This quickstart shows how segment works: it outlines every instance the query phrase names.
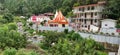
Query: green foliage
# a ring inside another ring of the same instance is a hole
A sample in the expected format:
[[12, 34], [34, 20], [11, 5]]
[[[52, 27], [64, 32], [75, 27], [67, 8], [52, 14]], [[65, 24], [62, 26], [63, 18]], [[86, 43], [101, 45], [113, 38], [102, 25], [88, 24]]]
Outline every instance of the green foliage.
[[116, 28], [120, 28], [120, 24], [118, 24], [117, 23]]
[[29, 26], [31, 26], [32, 28], [33, 23], [31, 22], [30, 21]]
[[40, 55], [34, 51], [28, 51], [24, 49], [19, 49], [16, 54], [17, 55]]
[[16, 49], [25, 47], [25, 46], [27, 42], [26, 37], [23, 35], [22, 35], [16, 31], [12, 30], [8, 30], [8, 27], [4, 26], [6, 27], [0, 27], [0, 49], [3, 49], [7, 47], [11, 47], [16, 48]]
[[[73, 8], [73, 6], [77, 6], [81, 5], [90, 4], [96, 3], [97, 1], [101, 1], [99, 0], [83, 0], [85, 1], [81, 0], [48, 0], [50, 1], [46, 0], [18, 0], [20, 1], [16, 0], [4, 0], [4, 3], [2, 3], [4, 8], [4, 10], [3, 8], [4, 13], [9, 12], [16, 15], [24, 15], [28, 17], [32, 14], [38, 14], [48, 12], [55, 12], [57, 10], [61, 10], [65, 16], [68, 14], [68, 16], [74, 16], [70, 14], [72, 13], [71, 12]], [[2, 0], [1, 2], [3, 2]]]
[[89, 38], [90, 39], [85, 39], [80, 36], [79, 34], [74, 32], [75, 31], [67, 32], [69, 33], [65, 35], [65, 33], [63, 32], [54, 32], [46, 31], [45, 33], [45, 37], [46, 36], [44, 40], [40, 45], [43, 49], [46, 49], [47, 47], [48, 54], [53, 55], [103, 55], [101, 54], [106, 55], [108, 55], [103, 51], [105, 50], [103, 46], [93, 40]]
[[6, 23], [8, 21], [6, 19], [2, 19], [1, 18], [0, 23]]
[[9, 23], [8, 25], [8, 29], [11, 30], [16, 30], [17, 29], [17, 25], [14, 23]]
[[30, 34], [33, 34], [34, 30], [32, 29], [30, 29], [28, 30]]
[[60, 33], [51, 31], [46, 31], [44, 35], [45, 37], [45, 39], [44, 39], [42, 47], [46, 49], [48, 49], [51, 45], [53, 43], [57, 43], [59, 38], [65, 37], [65, 34], [64, 33]]
[[106, 16], [107, 14], [107, 18], [115, 19], [119, 20], [117, 19], [120, 18], [120, 11], [119, 13], [120, 9], [120, 0], [109, 0], [106, 7], [105, 11], [103, 12]]
[[3, 18], [4, 22], [7, 21], [6, 23], [12, 22], [13, 20], [13, 15], [9, 13], [5, 13], [2, 18]]
[[16, 55], [17, 50], [13, 48], [11, 49], [9, 48], [5, 50], [3, 54], [4, 55]]
[[30, 50], [22, 49], [17, 50], [13, 48], [8, 48], [4, 50], [2, 54], [1, 52], [0, 55], [40, 55], [34, 51]]
[[69, 30], [67, 29], [65, 29], [64, 32], [65, 33], [67, 34]]

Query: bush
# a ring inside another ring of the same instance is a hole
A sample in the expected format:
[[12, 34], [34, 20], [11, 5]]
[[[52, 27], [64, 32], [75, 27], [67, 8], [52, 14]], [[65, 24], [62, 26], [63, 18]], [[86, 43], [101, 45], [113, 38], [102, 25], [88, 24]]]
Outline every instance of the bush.
[[64, 29], [64, 33], [68, 34], [68, 29]]
[[8, 21], [6, 23], [12, 22], [13, 20], [14, 19], [12, 14], [10, 13], [5, 13], [2, 18]]
[[99, 33], [102, 35], [105, 33], [101, 32]]
[[2, 54], [0, 52], [0, 55], [40, 55], [36, 52], [31, 50], [24, 49], [21, 49], [17, 50], [13, 48], [8, 48], [4, 50]]
[[112, 33], [112, 35], [115, 35], [115, 33]]
[[5, 50], [3, 54], [4, 55], [16, 55], [17, 50], [13, 48], [9, 48]]
[[9, 23], [8, 25], [8, 29], [11, 30], [16, 30], [17, 29], [17, 25], [14, 23]]
[[106, 35], [111, 35], [108, 33], [106, 33]]
[[[0, 49], [3, 49], [7, 47], [11, 47], [16, 48], [16, 49], [25, 47], [27, 43], [26, 37], [23, 35], [22, 35], [16, 31], [12, 30], [10, 31], [9, 32], [7, 28], [5, 29], [0, 28]], [[3, 28], [4, 28], [4, 27], [3, 26]]]

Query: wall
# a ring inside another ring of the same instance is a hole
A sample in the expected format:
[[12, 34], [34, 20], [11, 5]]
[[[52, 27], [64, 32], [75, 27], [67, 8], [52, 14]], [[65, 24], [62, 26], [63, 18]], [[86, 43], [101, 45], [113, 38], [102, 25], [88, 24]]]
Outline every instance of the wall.
[[[102, 28], [108, 28], [112, 27], [115, 28], [115, 24], [116, 26], [115, 22], [109, 21], [102, 21]], [[107, 24], [107, 26], [104, 25]]]
[[106, 28], [102, 28], [101, 27], [100, 32], [112, 34], [113, 32], [115, 35], [119, 35], [119, 33], [115, 31], [118, 30], [116, 28], [112, 29]]
[[120, 37], [116, 36], [118, 37], [114, 36], [110, 36], [98, 35], [91, 34], [78, 32], [83, 38], [91, 38], [98, 42], [106, 42], [112, 44], [120, 44]]

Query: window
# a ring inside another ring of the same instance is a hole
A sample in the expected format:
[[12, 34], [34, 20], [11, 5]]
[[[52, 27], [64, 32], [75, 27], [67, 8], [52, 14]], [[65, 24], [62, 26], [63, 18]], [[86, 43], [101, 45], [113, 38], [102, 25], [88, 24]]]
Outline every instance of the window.
[[85, 19], [85, 23], [86, 25], [86, 21]]
[[85, 12], [85, 19], [87, 15]]
[[97, 16], [97, 13], [95, 13], [95, 16]]
[[81, 22], [81, 19], [78, 20]]
[[91, 24], [93, 24], [93, 20], [91, 20]]
[[53, 27], [53, 24], [50, 24], [50, 27]]
[[81, 8], [79, 8], [79, 11], [81, 11]]
[[56, 25], [55, 23], [55, 27], [58, 27], [57, 23]]
[[107, 24], [104, 25], [107, 26]]
[[83, 28], [83, 25], [82, 26]]
[[88, 7], [88, 10], [90, 10], [90, 7]]
[[83, 18], [82, 21], [83, 23]]
[[93, 18], [93, 13], [91, 13], [91, 18]]
[[96, 18], [95, 20], [95, 24], [97, 22]]
[[85, 28], [87, 28], [87, 25], [85, 25]]
[[91, 10], [94, 10], [96, 8], [93, 6], [92, 5]]
[[65, 27], [65, 24], [62, 24], [62, 27]]
[[83, 13], [80, 15], [83, 16]]
[[82, 9], [83, 13], [84, 11], [84, 6]]

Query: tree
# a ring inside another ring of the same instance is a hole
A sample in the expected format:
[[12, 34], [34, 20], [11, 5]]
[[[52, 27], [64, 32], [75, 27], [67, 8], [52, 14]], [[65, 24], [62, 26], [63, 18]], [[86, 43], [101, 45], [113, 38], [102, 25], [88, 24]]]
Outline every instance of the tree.
[[103, 14], [107, 16], [107, 18], [116, 19], [118, 20], [120, 17], [120, 11], [119, 13], [120, 9], [120, 0], [108, 0], [108, 2], [106, 8], [103, 13], [105, 13]]
[[7, 47], [11, 48], [10, 47], [16, 48], [16, 49], [25, 47], [27, 43], [26, 37], [23, 35], [22, 35], [16, 31], [12, 30], [8, 30], [8, 27], [4, 26], [5, 27], [0, 27], [0, 49], [5, 49]]
[[14, 18], [13, 19], [13, 15], [9, 13], [5, 13], [3, 17], [2, 18], [8, 21], [6, 23], [12, 22]]
[[[100, 54], [108, 55], [103, 51], [105, 50], [103, 46], [91, 39], [90, 38], [86, 39], [82, 38], [79, 34], [72, 31], [73, 32], [68, 32], [68, 34], [66, 35], [62, 34], [62, 31], [61, 33], [59, 32], [52, 32], [48, 31], [50, 32], [46, 32], [45, 36], [46, 36], [43, 42], [42, 41], [42, 45], [40, 46], [45, 47], [46, 47], [48, 52], [48, 54], [53, 55], [102, 55]], [[45, 49], [44, 47], [43, 49]]]
[[17, 29], [17, 25], [14, 23], [9, 23], [8, 25], [8, 29], [11, 30], [16, 30]]

